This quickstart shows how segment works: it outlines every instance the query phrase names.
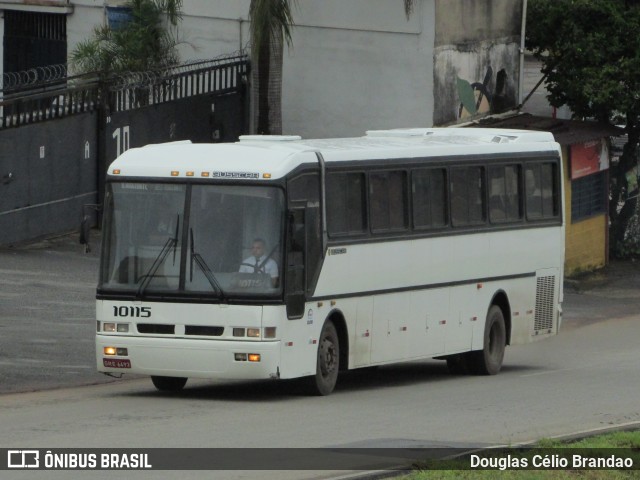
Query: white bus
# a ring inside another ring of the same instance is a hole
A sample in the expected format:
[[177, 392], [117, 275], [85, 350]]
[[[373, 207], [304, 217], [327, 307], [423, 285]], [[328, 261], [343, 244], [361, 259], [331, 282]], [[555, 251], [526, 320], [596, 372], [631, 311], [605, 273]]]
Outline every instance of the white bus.
[[561, 151], [550, 133], [507, 130], [448, 128], [372, 131], [360, 138], [304, 140], [294, 136], [246, 136], [231, 144], [162, 144], [128, 150], [109, 167], [105, 198], [101, 268], [97, 291], [97, 369], [108, 374], [129, 373], [149, 375], [157, 389], [179, 391], [190, 377], [212, 379], [288, 379], [302, 377], [314, 393], [325, 395], [333, 391], [339, 371], [428, 358], [446, 359], [450, 371], [494, 375], [500, 370], [506, 345], [525, 343], [557, 334], [561, 320], [564, 237]]

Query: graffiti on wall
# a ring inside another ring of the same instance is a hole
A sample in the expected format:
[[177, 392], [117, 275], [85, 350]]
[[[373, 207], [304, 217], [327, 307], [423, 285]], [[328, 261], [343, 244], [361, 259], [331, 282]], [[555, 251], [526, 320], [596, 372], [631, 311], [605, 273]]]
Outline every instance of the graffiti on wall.
[[482, 82], [477, 81], [472, 83], [457, 76], [457, 92], [460, 102], [458, 110], [458, 120], [463, 119], [502, 110], [501, 109], [504, 102], [504, 92], [506, 77], [505, 70], [500, 70], [495, 81], [495, 88], [493, 92], [490, 90], [490, 86], [493, 82], [493, 70], [491, 66], [488, 66]]
[[517, 105], [518, 53], [517, 44], [494, 44], [487, 46], [481, 45], [467, 48], [463, 51], [449, 46], [438, 51], [434, 57], [434, 125], [444, 125], [482, 116], [507, 111]]

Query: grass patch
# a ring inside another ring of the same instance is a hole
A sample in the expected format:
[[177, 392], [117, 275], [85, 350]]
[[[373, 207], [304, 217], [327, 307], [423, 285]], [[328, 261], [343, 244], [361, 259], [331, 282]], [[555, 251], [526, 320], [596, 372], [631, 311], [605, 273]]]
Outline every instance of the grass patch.
[[[478, 452], [481, 457], [504, 463], [509, 458], [508, 464], [517, 466], [502, 470], [498, 468], [484, 469], [470, 469], [471, 462], [469, 456], [448, 460], [430, 460], [418, 466], [416, 470], [395, 480], [470, 479], [541, 480], [596, 480], [603, 479], [624, 480], [640, 478], [640, 430], [615, 432], [568, 442], [556, 440], [543, 439], [531, 448], [523, 449], [510, 449], [497, 452], [486, 451]], [[571, 459], [573, 454], [578, 454], [584, 457], [608, 458], [614, 455], [618, 458], [631, 458], [633, 462], [633, 469], [604, 469], [574, 468]], [[533, 466], [533, 457], [538, 456], [537, 463], [543, 458], [564, 457], [562, 453], [568, 453], [569, 464], [568, 468], [548, 469]], [[518, 468], [517, 464], [522, 464], [524, 459], [528, 466]]]

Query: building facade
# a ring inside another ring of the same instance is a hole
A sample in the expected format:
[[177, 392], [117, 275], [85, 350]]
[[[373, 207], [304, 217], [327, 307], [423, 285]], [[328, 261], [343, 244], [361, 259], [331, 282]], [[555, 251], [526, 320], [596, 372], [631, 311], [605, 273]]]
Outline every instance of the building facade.
[[[328, 137], [362, 135], [365, 130], [409, 126], [445, 125], [515, 106], [518, 97], [522, 14], [522, 0], [417, 0], [412, 15], [406, 17], [402, 0], [322, 0], [299, 0], [294, 8], [293, 48], [284, 51], [282, 103], [283, 133], [298, 134], [304, 137]], [[80, 41], [89, 37], [94, 27], [108, 21], [110, 12], [124, 4], [124, 0], [0, 0], [2, 15], [0, 30], [5, 41], [2, 57], [3, 72], [15, 72], [54, 63], [62, 63]], [[250, 39], [248, 16], [250, 0], [183, 0], [183, 21], [177, 28], [181, 60], [209, 59], [248, 48]], [[26, 35], [15, 35], [25, 25], [32, 25]]]

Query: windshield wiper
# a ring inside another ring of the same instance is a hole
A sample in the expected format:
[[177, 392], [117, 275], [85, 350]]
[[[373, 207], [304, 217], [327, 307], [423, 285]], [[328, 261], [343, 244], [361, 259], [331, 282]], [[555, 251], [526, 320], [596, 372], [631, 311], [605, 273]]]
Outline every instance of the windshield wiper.
[[178, 240], [179, 226], [180, 216], [178, 213], [176, 223], [175, 236], [167, 239], [164, 245], [151, 266], [145, 274], [136, 294], [137, 298], [140, 298], [148, 286], [160, 266], [164, 261], [172, 246], [173, 248], [173, 263], [175, 266], [176, 251]]
[[195, 251], [194, 244], [194, 239], [193, 228], [190, 231], [191, 264], [190, 271], [190, 281], [193, 281], [193, 266], [194, 260], [215, 292], [219, 294], [221, 300], [225, 300], [224, 292], [218, 281], [208, 265], [201, 255]]
[[158, 255], [149, 269], [145, 274], [137, 292], [137, 298], [141, 297], [151, 280], [155, 275], [156, 272], [167, 256], [172, 246], [176, 245], [177, 241], [173, 237], [167, 238], [167, 240]]

